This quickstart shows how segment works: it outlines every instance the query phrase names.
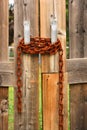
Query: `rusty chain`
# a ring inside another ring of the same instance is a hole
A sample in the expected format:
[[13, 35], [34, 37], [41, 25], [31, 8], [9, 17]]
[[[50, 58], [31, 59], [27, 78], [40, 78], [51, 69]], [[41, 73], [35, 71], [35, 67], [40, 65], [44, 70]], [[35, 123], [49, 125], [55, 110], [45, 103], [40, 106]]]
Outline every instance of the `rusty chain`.
[[18, 105], [18, 112], [21, 113], [22, 109], [22, 83], [23, 85], [22, 80], [22, 58], [21, 60], [22, 56], [21, 57], [22, 53], [31, 54], [48, 54], [53, 55], [58, 52], [59, 52], [59, 64], [58, 62], [59, 68], [59, 113], [58, 111], [59, 115], [59, 130], [63, 130], [63, 119], [64, 121], [63, 116], [63, 82], [64, 78], [63, 69], [63, 51], [62, 46], [60, 40], [56, 40], [58, 41], [53, 44], [51, 44], [51, 42], [50, 38], [41, 38], [35, 37], [37, 38], [31, 38], [30, 43], [26, 45], [25, 43], [24, 45], [24, 39], [20, 40], [18, 45], [17, 48], [17, 83], [18, 91], [17, 89]]

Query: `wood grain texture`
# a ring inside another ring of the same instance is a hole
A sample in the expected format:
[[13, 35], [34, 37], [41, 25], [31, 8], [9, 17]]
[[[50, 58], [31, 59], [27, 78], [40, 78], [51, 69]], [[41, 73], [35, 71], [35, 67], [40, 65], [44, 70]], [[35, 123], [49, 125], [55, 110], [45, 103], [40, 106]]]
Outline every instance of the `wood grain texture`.
[[8, 59], [8, 0], [7, 1], [1, 0], [0, 3], [0, 61], [7, 61]]
[[69, 59], [66, 61], [67, 65], [68, 79], [68, 83], [71, 84], [86, 83], [87, 83], [87, 58], [72, 58], [74, 59]]
[[10, 62], [1, 62], [0, 65], [0, 86], [5, 86], [3, 87], [9, 86], [13, 86], [15, 84], [14, 80], [15, 82], [14, 77], [15, 79], [14, 74], [14, 63]]
[[69, 33], [70, 39], [69, 37], [70, 41], [70, 58], [77, 58], [75, 57], [79, 58], [84, 57], [84, 26], [83, 28], [84, 22], [84, 0], [80, 0], [76, 1], [74, 0], [72, 1], [73, 0], [69, 1]]
[[87, 84], [77, 84], [79, 85], [75, 84], [77, 85], [72, 85], [70, 86], [70, 90], [71, 98], [70, 99], [71, 103], [70, 101], [70, 106], [71, 110], [70, 108], [71, 122], [71, 130], [76, 129], [82, 130], [82, 129], [86, 130], [87, 128], [87, 122], [86, 124], [87, 117], [86, 113], [87, 109], [87, 99], [86, 101], [87, 97]]
[[8, 130], [8, 87], [5, 88], [1, 87], [0, 88], [0, 130]]
[[[66, 52], [65, 50], [66, 46], [66, 24], [65, 7], [65, 0], [63, 2], [60, 0], [55, 0], [55, 14], [58, 21], [58, 37], [60, 40], [61, 41], [64, 52], [63, 58], [64, 62], [64, 73], [66, 70], [65, 68], [66, 64], [65, 66]], [[50, 17], [53, 13], [53, 0], [48, 1], [46, 0], [40, 0], [40, 12], [41, 10], [40, 15], [40, 36], [43, 37], [50, 37]], [[47, 55], [43, 55], [42, 58], [42, 73], [47, 73], [47, 74], [51, 72], [58, 72], [59, 69], [58, 62], [59, 57], [58, 54], [56, 54], [53, 59], [54, 59], [52, 65], [51, 62], [51, 56]], [[49, 123], [51, 119], [50, 120], [51, 115], [50, 110], [48, 113], [49, 117], [48, 124], [49, 122], [48, 127], [49, 130], [50, 128], [54, 130], [58, 129], [58, 126], [55, 126], [55, 129], [54, 126], [55, 122], [53, 121], [51, 124]], [[44, 113], [43, 116], [44, 116], [43, 120], [44, 124], [43, 129], [46, 130], [47, 128], [47, 121], [48, 117], [46, 113]], [[67, 114], [66, 115], [66, 120], [64, 125], [65, 125], [66, 130], [69, 128], [67, 128], [68, 124], [67, 126], [68, 121], [67, 118], [68, 120], [67, 116], [68, 118]], [[67, 107], [66, 104], [64, 108], [65, 113], [67, 113]], [[65, 93], [65, 100], [67, 100], [67, 93]], [[45, 107], [43, 108], [43, 112], [47, 111]], [[67, 92], [67, 85], [64, 85], [64, 86]], [[51, 105], [50, 102], [48, 107], [51, 108]], [[56, 81], [52, 80], [52, 84], [53, 83]], [[49, 92], [48, 93], [51, 97], [51, 93]], [[44, 98], [44, 95], [43, 96]], [[56, 95], [55, 96], [56, 98]], [[66, 103], [67, 105], [67, 102]]]
[[50, 74], [43, 74], [43, 82], [42, 80], [43, 88], [43, 129], [46, 130], [58, 130], [58, 103], [57, 105], [58, 97], [58, 83], [57, 85], [58, 81], [58, 74], [52, 74], [48, 73]]
[[87, 50], [86, 52], [87, 45], [86, 40], [87, 42], [87, 21], [86, 23], [87, 19], [87, 1], [85, 0], [84, 1], [84, 57], [87, 57]]
[[[58, 89], [59, 88], [58, 85], [58, 73], [45, 73], [42, 75], [43, 91], [43, 129], [46, 130], [58, 130], [58, 118], [59, 120], [58, 116], [59, 118], [58, 111], [58, 100], [59, 96]], [[68, 101], [67, 103], [68, 95], [68, 88], [67, 90], [65, 86], [63, 91], [64, 95], [64, 101], [63, 99], [64, 107], [64, 112], [63, 110], [64, 118], [64, 129], [67, 130], [68, 128], [68, 110], [67, 112], [68, 106]], [[64, 74], [64, 80], [65, 78], [64, 84], [67, 85], [67, 73]]]
[[[69, 23], [70, 46], [70, 58], [77, 58], [77, 60], [76, 59], [71, 61], [69, 69], [69, 77], [71, 77], [72, 86], [71, 84], [70, 87], [70, 112], [71, 126], [71, 130], [75, 129], [82, 130], [84, 129], [85, 130], [87, 129], [87, 125], [84, 123], [86, 119], [87, 116], [85, 115], [86, 113], [86, 99], [84, 102], [84, 100], [86, 97], [87, 93], [86, 88], [87, 90], [87, 84], [85, 84], [87, 75], [86, 76], [87, 71], [86, 66], [86, 59], [85, 59], [82, 57], [86, 57], [87, 55], [86, 47], [87, 47], [86, 41], [87, 39], [86, 34], [87, 28], [87, 21], [86, 23], [87, 15], [86, 11], [87, 9], [87, 1], [85, 0], [77, 0], [79, 1], [72, 0], [74, 1], [69, 1], [69, 17], [70, 25]], [[83, 59], [78, 59], [79, 58], [83, 58]], [[76, 83], [76, 84], [73, 83], [77, 82]], [[76, 61], [76, 65], [75, 63]], [[71, 70], [72, 69], [74, 70]]]
[[[8, 0], [7, 1], [1, 0], [0, 3], [0, 62], [7, 62], [8, 60]], [[2, 86], [5, 82], [6, 83], [5, 86], [8, 85], [6, 80], [9, 80], [8, 75], [8, 73], [6, 76], [4, 72], [4, 75], [2, 74], [4, 71], [4, 70], [2, 70], [3, 72], [1, 73], [0, 74], [0, 84], [1, 82], [0, 87], [0, 130], [8, 130], [8, 104], [7, 106], [8, 98], [8, 87], [4, 88], [1, 87], [1, 84]], [[7, 77], [4, 77], [5, 76]]]
[[[38, 77], [39, 79], [38, 70], [38, 55], [32, 55], [34, 56], [29, 55], [25, 54], [27, 55], [23, 55], [23, 65], [22, 63], [23, 71], [23, 80], [22, 97], [22, 106], [23, 110], [21, 114], [21, 115], [17, 113], [17, 97], [16, 99], [17, 86], [15, 89], [15, 129], [18, 130], [38, 130], [38, 111], [39, 113], [38, 106], [39, 106], [38, 103], [39, 99], [38, 94], [39, 87], [38, 89]], [[38, 36], [39, 34], [39, 26], [38, 15], [38, 0], [28, 0], [30, 1], [22, 0], [18, 0], [20, 1], [15, 0], [15, 43], [19, 42], [18, 41], [18, 37], [20, 34], [22, 38], [23, 36], [23, 24], [24, 20], [30, 20], [31, 34], [33, 36]]]

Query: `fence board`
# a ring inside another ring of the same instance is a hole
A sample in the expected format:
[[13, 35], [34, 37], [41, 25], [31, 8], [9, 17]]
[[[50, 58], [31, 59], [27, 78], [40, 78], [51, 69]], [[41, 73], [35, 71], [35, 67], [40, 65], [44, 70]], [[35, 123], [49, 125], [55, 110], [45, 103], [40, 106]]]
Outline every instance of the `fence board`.
[[8, 87], [5, 88], [1, 87], [0, 90], [0, 130], [8, 130]]
[[[38, 94], [39, 87], [38, 89], [38, 77], [39, 79], [38, 70], [39, 69], [38, 62], [38, 55], [32, 55], [34, 56], [29, 55], [25, 54], [27, 55], [23, 55], [23, 86], [22, 90], [23, 96], [22, 100], [23, 106], [22, 105], [23, 109], [22, 113], [20, 116], [17, 112], [17, 100], [16, 96], [17, 88], [16, 86], [15, 93], [15, 129], [18, 130], [38, 130], [38, 111], [39, 113], [38, 106], [39, 106], [38, 103], [39, 99]], [[38, 15], [38, 0], [28, 0], [30, 1], [22, 0], [15, 0], [15, 43], [19, 42], [18, 41], [18, 35], [21, 35], [23, 38], [23, 24], [24, 20], [30, 20], [31, 34], [31, 35], [36, 36], [40, 35], [39, 34], [39, 29], [38, 24], [39, 26]]]
[[[8, 61], [8, 0], [7, 1], [1, 0], [0, 3], [0, 62], [4, 62]], [[4, 88], [1, 88], [4, 86], [0, 87], [0, 130], [8, 130], [8, 103], [7, 105], [8, 99], [8, 87]], [[1, 83], [3, 79], [4, 80], [2, 77], [1, 73], [0, 76], [0, 81]], [[2, 83], [1, 85], [3, 85]]]
[[83, 47], [84, 39], [84, 27], [83, 29], [84, 21], [83, 19], [84, 15], [84, 0], [82, 0], [74, 1], [75, 0], [72, 1], [73, 0], [69, 1], [69, 33], [70, 39], [69, 37], [70, 41], [70, 58], [77, 58], [75, 57], [79, 58], [84, 57], [84, 45]]
[[[71, 69], [75, 69], [74, 70], [72, 73], [74, 81], [75, 81], [76, 77], [78, 80], [75, 84], [70, 85], [70, 114], [71, 126], [71, 130], [76, 129], [82, 130], [83, 129], [87, 129], [87, 125], [85, 124], [86, 116], [84, 113], [86, 113], [86, 104], [84, 100], [85, 96], [86, 98], [87, 93], [86, 88], [87, 90], [87, 84], [84, 84], [84, 78], [86, 81], [86, 64], [85, 66], [86, 60], [82, 59], [78, 61], [78, 59], [76, 61], [76, 68], [72, 67], [72, 60], [70, 64], [71, 65]], [[86, 18], [87, 18], [86, 13], [86, 5], [87, 1], [85, 0], [79, 0], [77, 1], [69, 1], [69, 24], [70, 42], [70, 58], [78, 58], [86, 57], [87, 53], [86, 48], [86, 25], [87, 27]], [[76, 70], [77, 68], [78, 70], [78, 71]]]
[[57, 85], [58, 81], [58, 74], [52, 73], [54, 74], [43, 74], [43, 84], [42, 82], [43, 86], [43, 129], [46, 130], [58, 130], [58, 108], [57, 104], [58, 98], [58, 83]]
[[[50, 17], [53, 13], [53, 0], [50, 1], [50, 2], [46, 0], [40, 0], [40, 27], [41, 28], [40, 35], [42, 37], [50, 37]], [[63, 47], [64, 53], [64, 73], [65, 71], [65, 56], [66, 58], [65, 53], [66, 53], [65, 48], [66, 45], [65, 45], [66, 34], [65, 29], [66, 31], [65, 26], [66, 28], [65, 11], [65, 0], [62, 3], [61, 0], [55, 0], [55, 14], [57, 18], [58, 22], [58, 37], [61, 41]], [[42, 56], [42, 73], [47, 73], [47, 74], [51, 72], [58, 72], [58, 55], [57, 53], [54, 57], [54, 59], [52, 63], [52, 65], [50, 61], [51, 57], [48, 55], [46, 55]], [[47, 118], [48, 118], [46, 113], [44, 113], [43, 117], [44, 127], [43, 129], [45, 130], [47, 126], [47, 120], [44, 119]], [[69, 114], [66, 114], [64, 115], [65, 118], [65, 115], [66, 115], [66, 120], [64, 125], [66, 126], [64, 128], [67, 130], [68, 128], [68, 124], [67, 126], [68, 121], [68, 117], [67, 115]], [[68, 112], [67, 109], [67, 102], [68, 100], [66, 102], [66, 104], [63, 105], [65, 106], [64, 109], [65, 113], [67, 113]], [[52, 125], [51, 128], [52, 129], [54, 130], [55, 129], [55, 130], [59, 128], [56, 127], [56, 128], [53, 129], [55, 123], [53, 122], [51, 125]], [[64, 98], [67, 99], [67, 94], [66, 92], [64, 96]], [[67, 85], [64, 85], [64, 86], [67, 92]], [[51, 105], [49, 102], [49, 107], [51, 110]], [[47, 110], [44, 109], [46, 109], [44, 106], [43, 111], [43, 112]], [[51, 117], [50, 112], [49, 110], [49, 117]], [[60, 31], [61, 33], [61, 34], [59, 33]], [[49, 94], [51, 94], [50, 91]], [[58, 121], [58, 116], [57, 119]], [[50, 125], [49, 127], [50, 130]]]

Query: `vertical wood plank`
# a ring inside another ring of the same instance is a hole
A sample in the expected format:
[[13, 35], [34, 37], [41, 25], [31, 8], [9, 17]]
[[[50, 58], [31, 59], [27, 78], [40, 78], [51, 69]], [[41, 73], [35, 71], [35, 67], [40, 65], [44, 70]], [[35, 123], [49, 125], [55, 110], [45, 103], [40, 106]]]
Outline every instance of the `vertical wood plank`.
[[84, 127], [82, 128], [86, 130], [87, 128], [87, 84], [84, 84], [83, 91], [83, 104], [84, 102], [83, 107], [83, 114], [81, 118], [83, 121], [83, 125]]
[[8, 59], [8, 0], [7, 1], [1, 0], [0, 3], [0, 61], [7, 61]]
[[[38, 111], [39, 113], [38, 106], [39, 106], [38, 103], [39, 99], [38, 94], [39, 87], [38, 89], [38, 79], [39, 77], [38, 72], [39, 67], [38, 66], [38, 55], [30, 55], [24, 54], [23, 57], [23, 84], [22, 93], [23, 95], [22, 100], [23, 110], [21, 115], [20, 116], [17, 112], [17, 100], [16, 95], [15, 96], [15, 129], [18, 130], [38, 130]], [[38, 0], [28, 0], [30, 1], [24, 0], [18, 0], [20, 1], [15, 0], [15, 43], [19, 42], [18, 41], [18, 37], [20, 34], [23, 38], [23, 24], [24, 20], [30, 20], [31, 34], [33, 36], [37, 36], [39, 35], [39, 31], [38, 8]], [[16, 86], [15, 91], [15, 93], [16, 94], [17, 88]]]
[[[69, 27], [70, 39], [69, 37], [70, 41], [70, 58], [77, 58], [86, 57], [87, 55], [86, 47], [87, 47], [86, 43], [87, 37], [86, 38], [87, 26], [86, 20], [87, 18], [87, 9], [86, 4], [87, 6], [87, 1], [85, 0], [80, 1], [82, 0], [80, 0], [76, 1], [72, 0], [74, 1], [69, 1], [69, 20], [70, 22]], [[79, 84], [79, 83], [75, 85], [70, 85], [70, 112], [71, 126], [71, 130], [73, 130], [73, 128], [81, 130], [83, 129], [87, 129], [87, 126], [85, 122], [86, 120], [86, 115], [85, 117], [86, 112], [86, 108], [87, 108], [86, 104], [86, 100], [84, 99], [86, 99], [87, 91], [86, 92], [87, 85], [85, 84]]]
[[[8, 0], [7, 1], [1, 0], [0, 3], [0, 62], [8, 61]], [[0, 130], [8, 130], [8, 103], [7, 105], [8, 99], [8, 87], [5, 88], [1, 87], [0, 88]], [[6, 101], [6, 105], [5, 103]]]
[[70, 44], [70, 58], [77, 58], [75, 57], [79, 58], [84, 57], [84, 27], [83, 29], [84, 22], [84, 18], [83, 20], [84, 16], [84, 0], [77, 0], [79, 1], [72, 0], [74, 1], [69, 1], [69, 35], [70, 39], [69, 37], [70, 41], [69, 40]]
[[[54, 74], [43, 74], [43, 82], [42, 80], [43, 88], [43, 129], [46, 130], [58, 130], [58, 108], [57, 104], [58, 98], [58, 83], [57, 85], [58, 81], [58, 74], [52, 73]], [[54, 83], [53, 81], [54, 79]]]
[[87, 42], [87, 21], [86, 23], [87, 19], [87, 0], [84, 0], [84, 28], [83, 26], [84, 32], [84, 57], [87, 57], [87, 50], [86, 52], [87, 45], [86, 40]]
[[[65, 67], [66, 51], [65, 52], [66, 48], [66, 17], [65, 13], [66, 11], [65, 0], [63, 2], [60, 0], [55, 0], [55, 14], [57, 18], [58, 22], [58, 38], [61, 40], [63, 49], [64, 51], [64, 72], [66, 71]], [[40, 0], [40, 27], [41, 28], [40, 31], [40, 36], [43, 37], [50, 37], [50, 17], [53, 13], [53, 0], [48, 1], [44, 0]], [[58, 72], [58, 55], [57, 53], [54, 57], [54, 60], [52, 65], [50, 63], [50, 57], [51, 56], [47, 55], [42, 56], [42, 73]], [[64, 112], [66, 113], [68, 112], [67, 107], [67, 101], [68, 101], [67, 97], [67, 93], [65, 93], [65, 89], [67, 92], [67, 84], [63, 86], [65, 87], [64, 91], [65, 97], [64, 97], [66, 101], [66, 103], [64, 105]], [[66, 130], [68, 129], [68, 117], [67, 115], [69, 114], [66, 114], [66, 120], [64, 126], [66, 127], [63, 127], [67, 129]], [[46, 113], [42, 115], [44, 116], [43, 119], [44, 125], [46, 125], [46, 122], [44, 122], [48, 120], [45, 119], [47, 115]], [[44, 107], [43, 110], [43, 112], [47, 110], [44, 109], [48, 109]], [[48, 126], [43, 126], [44, 130], [48, 128], [45, 128]], [[51, 108], [51, 106], [49, 103], [49, 108]], [[64, 121], [65, 119], [65, 114], [64, 116]], [[58, 129], [57, 126], [55, 130]], [[47, 114], [50, 114], [50, 110], [49, 113]], [[53, 79], [52, 81], [54, 82]], [[53, 67], [51, 66], [53, 65]], [[56, 105], [58, 105], [57, 103]], [[51, 125], [53, 125], [52, 123]]]
[[8, 87], [5, 88], [1, 87], [0, 88], [0, 130], [8, 130]]
[[70, 109], [71, 123], [71, 130], [73, 130], [73, 127], [75, 129], [79, 129], [80, 130], [84, 129], [83, 124], [83, 97], [82, 88], [81, 84], [77, 84], [79, 85], [73, 85], [75, 86], [71, 85], [70, 88], [70, 96], [71, 94], [70, 99]]

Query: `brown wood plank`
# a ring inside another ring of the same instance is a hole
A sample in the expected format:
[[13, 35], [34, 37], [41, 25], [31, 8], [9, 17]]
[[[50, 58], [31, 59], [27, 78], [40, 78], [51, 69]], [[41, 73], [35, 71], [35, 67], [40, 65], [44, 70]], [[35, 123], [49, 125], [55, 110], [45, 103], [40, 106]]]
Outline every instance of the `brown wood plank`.
[[0, 61], [7, 61], [8, 59], [8, 0], [7, 1], [1, 0], [0, 3]]
[[[40, 28], [40, 36], [43, 37], [50, 37], [50, 17], [53, 13], [53, 0], [50, 0], [50, 2], [46, 0], [40, 0], [40, 26], [41, 30]], [[65, 46], [66, 40], [66, 31], [65, 27], [66, 29], [65, 10], [65, 0], [63, 2], [60, 0], [55, 0], [55, 14], [57, 18], [58, 22], [58, 37], [61, 41], [63, 47], [64, 53], [64, 72], [66, 71], [65, 68], [65, 64], [66, 54], [65, 56], [66, 50], [65, 52], [66, 48], [65, 50], [66, 46], [65, 48], [66, 44]], [[58, 55], [57, 53], [54, 57], [53, 63], [51, 65], [50, 59], [51, 59], [49, 55], [46, 55], [42, 56], [42, 73], [58, 72]], [[44, 126], [48, 124], [45, 124], [48, 121], [45, 121], [45, 118], [49, 118], [45, 116], [48, 116], [47, 115], [43, 115], [46, 117], [44, 118], [43, 117], [43, 122], [45, 122], [44, 124], [43, 128], [44, 130], [47, 129], [46, 126]], [[67, 114], [66, 115], [66, 120], [64, 126], [66, 127], [63, 127], [67, 129], [66, 130], [68, 129], [68, 124], [67, 126], [68, 121], [67, 118], [68, 120], [67, 116], [68, 118]], [[65, 104], [66, 107], [64, 107], [64, 111], [66, 111], [65, 113], [67, 113], [67, 108], [67, 107]], [[53, 128], [55, 123], [53, 122], [52, 121], [51, 128]], [[67, 99], [67, 92], [65, 95], [65, 99]], [[67, 85], [63, 86], [66, 88], [67, 91]], [[43, 112], [45, 111], [45, 107], [44, 106]], [[47, 127], [49, 127], [48, 129], [50, 129], [50, 126]], [[48, 114], [50, 115], [50, 111]], [[57, 125], [56, 129], [58, 127]], [[55, 82], [54, 80], [53, 82]], [[50, 105], [49, 107], [51, 107]], [[67, 102], [66, 103], [67, 105]]]
[[82, 115], [83, 119], [82, 117], [83, 121], [84, 129], [86, 130], [87, 128], [87, 84], [84, 84], [83, 91], [83, 100], [84, 104], [83, 105], [83, 117]]
[[[22, 92], [23, 96], [22, 101], [23, 105], [22, 106], [23, 110], [21, 114], [21, 115], [17, 113], [17, 97], [16, 99], [17, 86], [15, 89], [15, 129], [18, 130], [38, 130], [38, 111], [39, 113], [38, 106], [39, 106], [38, 103], [39, 99], [38, 94], [38, 76], [39, 78], [38, 71], [38, 55], [32, 55], [34, 56], [29, 55], [25, 54], [27, 55], [23, 55], [23, 85]], [[30, 1], [22, 0], [15, 0], [15, 43], [19, 42], [18, 41], [18, 35], [21, 35], [23, 38], [23, 24], [24, 20], [30, 20], [31, 34], [33, 36], [37, 36], [39, 35], [39, 31], [38, 10], [38, 0], [28, 0]], [[16, 66], [16, 61], [15, 64]]]
[[[4, 62], [8, 61], [8, 6], [9, 8], [8, 4], [8, 0], [7, 1], [1, 0], [0, 3], [0, 62]], [[4, 88], [0, 87], [0, 130], [8, 130], [8, 102], [7, 104], [8, 100], [8, 87]], [[0, 82], [3, 82], [3, 83], [0, 83], [0, 86], [4, 84], [4, 81], [5, 80], [7, 82], [6, 80], [10, 80], [9, 79], [6, 75], [5, 73], [5, 76], [7, 77], [3, 78], [3, 74], [0, 73]], [[5, 84], [5, 85], [9, 85], [7, 84]]]
[[[45, 75], [44, 73], [42, 77], [43, 89], [43, 129], [46, 130], [58, 130], [58, 115], [59, 117], [58, 112], [58, 95], [59, 97], [58, 90], [58, 73], [45, 73]], [[68, 88], [67, 90], [65, 86], [63, 91], [64, 95], [64, 129], [67, 130], [68, 128], [68, 110], [67, 112], [68, 106], [68, 101], [67, 103], [68, 95]], [[67, 75], [65, 72], [64, 78], [65, 76], [64, 80], [65, 78], [64, 84], [68, 85], [67, 84]]]
[[0, 130], [8, 130], [8, 87], [5, 88], [1, 87], [0, 90]]
[[57, 86], [58, 80], [58, 74], [43, 74], [43, 129], [46, 130], [58, 130], [58, 108], [57, 104], [58, 98], [58, 84]]

